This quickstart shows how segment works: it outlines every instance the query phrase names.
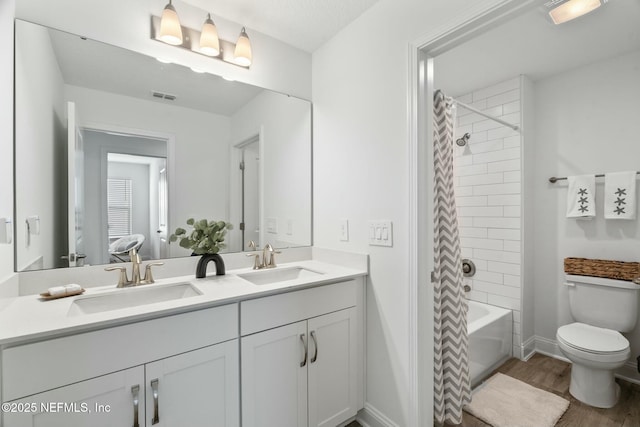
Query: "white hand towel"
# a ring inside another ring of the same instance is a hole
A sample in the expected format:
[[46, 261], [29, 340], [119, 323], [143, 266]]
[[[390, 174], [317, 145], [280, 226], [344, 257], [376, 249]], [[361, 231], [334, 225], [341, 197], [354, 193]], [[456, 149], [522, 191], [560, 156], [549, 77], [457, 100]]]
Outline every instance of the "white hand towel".
[[604, 211], [606, 219], [623, 219], [630, 220], [636, 218], [636, 171], [625, 172], [609, 173], [605, 174], [605, 190]]
[[71, 294], [79, 291], [82, 289], [80, 285], [76, 284], [70, 284], [68, 285], [58, 286], [49, 288], [48, 291], [50, 296], [61, 296]]
[[60, 296], [65, 294], [66, 292], [65, 286], [55, 286], [57, 287], [52, 287], [48, 289], [49, 295], [52, 296]]
[[567, 210], [566, 213], [567, 218], [592, 219], [595, 215], [595, 175], [583, 175], [579, 176], [568, 176]]
[[64, 285], [66, 293], [69, 294], [73, 293], [78, 292], [82, 289], [80, 285], [76, 284], [74, 284]]

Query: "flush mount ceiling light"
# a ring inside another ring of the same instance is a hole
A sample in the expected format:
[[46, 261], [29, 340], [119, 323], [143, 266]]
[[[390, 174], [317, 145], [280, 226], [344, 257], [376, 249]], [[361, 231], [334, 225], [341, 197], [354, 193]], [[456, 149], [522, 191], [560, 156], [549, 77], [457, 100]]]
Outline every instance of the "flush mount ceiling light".
[[220, 50], [218, 34], [217, 29], [212, 19], [210, 14], [208, 14], [202, 28], [200, 40], [200, 52], [208, 56], [217, 56], [220, 54]]
[[556, 0], [547, 2], [546, 6], [554, 8], [549, 11], [549, 15], [554, 23], [555, 24], [561, 24], [582, 16], [600, 7], [607, 0], [576, 0], [558, 1]]
[[245, 66], [250, 66], [252, 62], [252, 51], [250, 41], [246, 32], [244, 26], [242, 29], [236, 45], [234, 54], [236, 62], [240, 65]]
[[163, 42], [173, 45], [181, 45], [183, 42], [183, 37], [180, 22], [177, 13], [170, 0], [169, 2], [165, 7], [162, 14], [159, 36]]
[[237, 44], [219, 38], [217, 28], [208, 12], [201, 31], [181, 26], [175, 9], [170, 0], [163, 12], [161, 17], [151, 16], [151, 39], [170, 44], [190, 51], [245, 68], [249, 68], [252, 62], [252, 53], [251, 44], [245, 28], [243, 26]]

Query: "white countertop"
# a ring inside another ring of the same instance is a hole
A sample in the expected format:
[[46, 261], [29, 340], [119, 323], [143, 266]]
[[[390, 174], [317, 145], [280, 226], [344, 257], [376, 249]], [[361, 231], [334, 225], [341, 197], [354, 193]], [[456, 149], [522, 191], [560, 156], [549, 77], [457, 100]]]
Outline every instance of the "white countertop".
[[157, 280], [155, 284], [139, 285], [141, 287], [166, 286], [173, 283], [190, 283], [203, 294], [185, 298], [89, 314], [68, 315], [73, 302], [78, 298], [108, 293], [134, 291], [140, 287], [116, 289], [115, 285], [89, 288], [80, 296], [44, 301], [37, 294], [12, 298], [0, 299], [0, 345], [14, 345], [20, 342], [39, 340], [93, 330], [196, 310], [286, 292], [322, 285], [365, 275], [367, 271], [362, 269], [345, 267], [315, 260], [309, 260], [281, 264], [275, 270], [299, 266], [322, 274], [318, 276], [301, 278], [268, 284], [256, 285], [238, 276], [238, 274], [253, 272], [250, 268], [229, 271], [223, 276], [210, 275], [203, 279], [195, 279], [195, 275], [183, 276]]

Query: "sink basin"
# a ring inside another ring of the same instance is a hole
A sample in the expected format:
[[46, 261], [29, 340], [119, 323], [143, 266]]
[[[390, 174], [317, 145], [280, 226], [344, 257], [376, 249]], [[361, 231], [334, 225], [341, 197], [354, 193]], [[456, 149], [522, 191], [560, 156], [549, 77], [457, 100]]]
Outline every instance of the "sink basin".
[[248, 281], [256, 285], [263, 285], [270, 284], [292, 280], [317, 277], [323, 274], [323, 273], [318, 272], [301, 267], [291, 267], [287, 268], [282, 268], [261, 270], [240, 274], [237, 276]]
[[189, 283], [178, 283], [180, 284], [162, 285], [142, 285], [138, 287], [128, 288], [102, 294], [85, 296], [76, 298], [71, 306], [67, 316], [74, 316], [108, 311], [139, 306], [161, 302], [176, 300], [202, 295], [200, 291]]

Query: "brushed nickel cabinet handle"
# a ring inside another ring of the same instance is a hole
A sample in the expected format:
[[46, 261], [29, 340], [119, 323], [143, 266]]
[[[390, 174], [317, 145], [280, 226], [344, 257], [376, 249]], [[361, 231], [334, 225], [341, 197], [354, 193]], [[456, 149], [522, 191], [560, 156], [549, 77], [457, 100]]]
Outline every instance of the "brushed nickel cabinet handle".
[[313, 340], [315, 349], [314, 354], [310, 361], [310, 363], [315, 363], [317, 359], [318, 355], [318, 345], [315, 333], [315, 331], [311, 331], [310, 335]]
[[133, 427], [140, 427], [139, 424], [139, 418], [138, 414], [139, 410], [139, 392], [140, 386], [138, 385], [134, 385], [136, 386], [132, 386], [131, 391], [133, 398]]
[[159, 408], [158, 397], [159, 399], [158, 385], [159, 379], [155, 379], [151, 381], [151, 384], [153, 396], [154, 407], [153, 412], [152, 425], [158, 424], [160, 422], [159, 417]]
[[307, 343], [305, 340], [305, 334], [301, 334], [300, 337], [300, 341], [301, 339], [304, 349], [304, 356], [303, 361], [300, 362], [300, 367], [304, 367], [306, 365], [308, 356], [308, 348]]

